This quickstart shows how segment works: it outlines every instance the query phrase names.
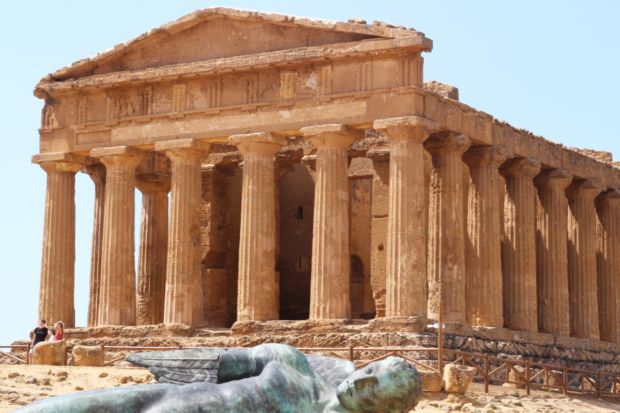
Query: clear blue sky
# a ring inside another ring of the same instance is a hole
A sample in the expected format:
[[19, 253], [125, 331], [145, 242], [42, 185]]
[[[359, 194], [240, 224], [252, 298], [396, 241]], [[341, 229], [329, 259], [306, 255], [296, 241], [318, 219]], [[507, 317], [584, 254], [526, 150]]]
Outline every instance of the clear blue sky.
[[[412, 27], [423, 32], [434, 41], [434, 52], [425, 55], [425, 80], [437, 80], [459, 87], [461, 102], [566, 145], [610, 151], [620, 160], [620, 145], [615, 122], [618, 118], [620, 87], [617, 77], [620, 64], [620, 1], [417, 1], [316, 0], [310, 1], [197, 1], [125, 0], [48, 2], [31, 0], [3, 2], [0, 31], [2, 143], [0, 214], [0, 346], [25, 337], [36, 324], [37, 314], [46, 176], [40, 167], [30, 164], [30, 157], [38, 152], [38, 130], [43, 102], [32, 95], [33, 87], [43, 76], [80, 59], [90, 56], [198, 9], [214, 6], [228, 6], [343, 21], [356, 17]], [[77, 234], [76, 238], [75, 295], [76, 321], [79, 326], [86, 325], [94, 187], [87, 175], [78, 174], [76, 185]], [[140, 195], [136, 192], [136, 217], [138, 230]]]

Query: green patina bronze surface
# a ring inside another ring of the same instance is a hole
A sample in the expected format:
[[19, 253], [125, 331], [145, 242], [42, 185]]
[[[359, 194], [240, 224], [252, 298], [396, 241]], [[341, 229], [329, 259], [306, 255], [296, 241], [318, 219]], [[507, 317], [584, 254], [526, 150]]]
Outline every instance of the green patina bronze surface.
[[[311, 363], [323, 370], [321, 375], [313, 369], [309, 359], [296, 349], [282, 344], [266, 344], [245, 350], [211, 349], [207, 351], [186, 350], [164, 353], [142, 353], [128, 358], [128, 360], [159, 372], [160, 379], [166, 383], [97, 390], [55, 397], [36, 402], [16, 411], [23, 413], [76, 413], [97, 412], [120, 413], [203, 413], [334, 413], [338, 412], [407, 413], [416, 406], [422, 395], [422, 383], [418, 371], [402, 358], [394, 357], [372, 363], [357, 371], [352, 363], [335, 359], [333, 366], [340, 372], [351, 373], [343, 379], [329, 371], [329, 360], [315, 360]], [[180, 385], [170, 383], [190, 383]]]

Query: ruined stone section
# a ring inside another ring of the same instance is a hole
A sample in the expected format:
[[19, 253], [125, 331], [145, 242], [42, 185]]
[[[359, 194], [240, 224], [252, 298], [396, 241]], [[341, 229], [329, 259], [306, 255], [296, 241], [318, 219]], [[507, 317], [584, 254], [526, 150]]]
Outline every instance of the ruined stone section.
[[504, 327], [503, 308], [503, 290], [501, 250], [500, 206], [498, 194], [501, 194], [499, 167], [511, 154], [505, 148], [497, 146], [473, 146], [463, 155], [463, 161], [470, 167], [470, 178], [467, 225], [468, 239], [465, 250], [466, 264], [466, 285], [467, 319], [468, 323], [474, 326], [491, 326]]
[[311, 273], [311, 288], [310, 319], [325, 319], [350, 318], [350, 288], [349, 207], [348, 160], [347, 149], [355, 140], [363, 138], [363, 133], [344, 125], [322, 125], [302, 128], [301, 132], [317, 148], [315, 200]]
[[98, 325], [98, 318], [100, 297], [101, 269], [103, 239], [104, 217], [106, 170], [105, 166], [101, 164], [83, 166], [82, 170], [90, 176], [95, 185], [95, 202], [93, 224], [93, 230], [91, 256], [90, 286], [87, 327], [94, 327]]
[[567, 247], [567, 202], [565, 190], [572, 181], [572, 174], [565, 170], [554, 169], [542, 171], [534, 180], [534, 184], [537, 188], [540, 203], [537, 212], [536, 256], [537, 270], [538, 328], [539, 332], [563, 336], [570, 336], [569, 307], [568, 268]]
[[503, 304], [505, 326], [511, 330], [538, 332], [537, 294], [536, 277], [536, 212], [535, 208], [536, 196], [536, 190], [533, 184], [533, 178], [540, 173], [541, 163], [534, 159], [528, 158], [517, 158], [505, 162], [500, 169], [500, 173], [504, 176], [506, 183], [506, 193], [504, 201], [504, 236], [502, 244]]
[[426, 316], [427, 307], [426, 242], [424, 184], [424, 150], [423, 143], [431, 133], [438, 131], [438, 125], [420, 117], [405, 117], [374, 121], [374, 129], [384, 132], [390, 141], [390, 180], [387, 247], [386, 317]]
[[208, 154], [210, 144], [204, 144], [192, 139], [157, 142], [154, 149], [164, 152], [171, 161], [172, 169], [171, 198], [169, 220], [168, 249], [165, 296], [164, 323], [181, 323], [193, 326], [204, 325], [203, 306], [200, 215], [201, 211], [201, 162]]
[[142, 193], [142, 204], [138, 272], [137, 305], [137, 325], [150, 325], [159, 324], [164, 321], [164, 310], [168, 233], [168, 193], [171, 188], [170, 177], [156, 177], [159, 179], [152, 181], [137, 181], [137, 187]]
[[569, 208], [568, 217], [568, 262], [570, 313], [571, 336], [583, 338], [599, 339], [598, 296], [597, 286], [596, 235], [597, 222], [595, 206], [595, 199], [605, 188], [600, 182], [592, 180], [575, 181], [567, 188], [566, 193]]
[[466, 321], [466, 306], [465, 295], [466, 289], [463, 196], [464, 192], [462, 155], [472, 144], [468, 137], [448, 132], [443, 132], [431, 136], [423, 145], [432, 155], [432, 168], [430, 195], [428, 250], [428, 317], [436, 320], [439, 315], [439, 303], [443, 301], [444, 321]]
[[110, 147], [91, 150], [91, 157], [99, 158], [106, 167], [106, 182], [104, 218], [100, 295], [98, 325], [136, 325], [136, 283], [134, 259], [134, 205], [136, 177], [136, 168], [146, 155], [143, 151], [130, 147]]
[[598, 294], [600, 340], [616, 343], [620, 343], [620, 190], [610, 190], [603, 193], [596, 198], [596, 205], [599, 221], [597, 241]]
[[274, 155], [282, 146], [286, 145], [286, 139], [266, 133], [254, 133], [256, 134], [234, 135], [229, 137], [230, 144], [236, 146], [244, 156], [243, 173], [243, 185], [239, 257], [237, 321], [256, 321], [277, 320], [279, 316], [279, 280], [275, 271], [276, 236]]
[[46, 319], [51, 326], [53, 322], [64, 321], [66, 328], [75, 327], [74, 293], [75, 275], [74, 271], [75, 255], [75, 174], [82, 168], [82, 164], [71, 162], [41, 162], [40, 166], [47, 174], [47, 179], [41, 274], [39, 309], [39, 319]]

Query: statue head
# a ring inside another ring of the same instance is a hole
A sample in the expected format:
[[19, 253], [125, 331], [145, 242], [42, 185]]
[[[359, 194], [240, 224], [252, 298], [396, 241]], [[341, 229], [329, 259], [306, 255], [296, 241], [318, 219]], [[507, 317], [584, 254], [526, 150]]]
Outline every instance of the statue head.
[[399, 413], [408, 412], [416, 406], [422, 395], [422, 381], [419, 373], [410, 363], [400, 357], [388, 357], [387, 359], [371, 363], [363, 369], [358, 370], [352, 374], [337, 387], [337, 397], [342, 407], [351, 412], [369, 412]]

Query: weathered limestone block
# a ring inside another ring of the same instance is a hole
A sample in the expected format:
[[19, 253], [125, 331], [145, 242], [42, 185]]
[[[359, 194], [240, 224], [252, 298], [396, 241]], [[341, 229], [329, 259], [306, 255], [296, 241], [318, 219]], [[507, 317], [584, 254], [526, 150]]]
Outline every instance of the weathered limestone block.
[[363, 132], [344, 125], [322, 125], [302, 128], [301, 132], [317, 149], [315, 200], [311, 278], [311, 296], [310, 319], [350, 318], [349, 279], [350, 275], [349, 226], [349, 188], [347, 172], [348, 164], [347, 148], [357, 139], [363, 139]]
[[105, 166], [101, 164], [83, 166], [83, 171], [89, 175], [95, 184], [95, 200], [91, 257], [90, 286], [88, 313], [88, 327], [94, 327], [98, 325], [98, 319], [100, 296], [101, 274], [102, 249], [103, 243], [104, 216], [106, 171]]
[[276, 236], [274, 154], [287, 143], [284, 138], [265, 133], [229, 136], [229, 142], [240, 150], [244, 157], [243, 186], [239, 256], [238, 294], [237, 305], [237, 320], [241, 322], [257, 320], [262, 321], [278, 319], [279, 309], [279, 288], [275, 270]]
[[101, 347], [97, 346], [75, 346], [72, 351], [72, 366], [99, 367], [103, 367], [104, 363], [104, 351]]
[[193, 139], [157, 142], [154, 149], [164, 152], [171, 161], [172, 167], [172, 174], [168, 245], [164, 315], [164, 323], [181, 323], [193, 326], [204, 325], [202, 280], [200, 214], [201, 202], [201, 162], [207, 156], [210, 145], [199, 142]]
[[137, 187], [142, 193], [142, 205], [138, 273], [137, 306], [137, 325], [152, 325], [162, 323], [164, 319], [164, 310], [168, 233], [168, 193], [170, 189], [170, 178], [165, 176], [159, 176], [152, 180], [141, 180], [137, 181]]
[[537, 250], [538, 326], [540, 332], [564, 336], [570, 336], [569, 307], [568, 269], [567, 252], [567, 202], [565, 190], [572, 180], [572, 174], [566, 170], [553, 169], [543, 171], [535, 178], [534, 183], [537, 188], [540, 202], [537, 213]]
[[506, 149], [498, 146], [473, 146], [464, 154], [463, 159], [470, 169], [470, 179], [468, 213], [468, 235], [469, 239], [466, 243], [466, 280], [467, 322], [474, 326], [490, 326], [503, 327], [504, 323], [503, 314], [503, 292], [501, 267], [500, 208], [498, 194], [500, 194], [500, 177], [498, 168], [510, 155]]
[[421, 117], [406, 117], [374, 121], [374, 129], [384, 132], [390, 141], [390, 182], [387, 245], [386, 317], [426, 316], [427, 307], [426, 300], [427, 291], [426, 262], [426, 240], [424, 166], [424, 150], [423, 143], [431, 133], [438, 130], [438, 125]]
[[620, 343], [620, 190], [610, 190], [599, 195], [596, 200], [596, 205], [599, 221], [597, 241], [598, 295], [600, 340]]
[[[519, 365], [514, 365], [514, 369], [510, 367], [508, 374], [508, 381], [520, 383], [525, 383], [526, 373], [525, 368]], [[522, 389], [525, 388], [525, 384], [504, 383], [504, 386], [510, 387], [518, 389]]]
[[540, 172], [541, 164], [536, 160], [529, 158], [517, 158], [505, 162], [499, 171], [506, 179], [506, 193], [504, 203], [504, 236], [502, 243], [503, 300], [504, 308], [504, 323], [509, 329], [519, 331], [538, 331], [536, 272], [536, 211], [534, 207], [536, 200], [536, 190], [533, 184], [533, 178]]
[[458, 101], [459, 99], [459, 92], [458, 88], [447, 84], [436, 81], [428, 81], [424, 83], [424, 88], [432, 92], [437, 93], [442, 96], [446, 98]]
[[443, 378], [439, 372], [429, 370], [419, 369], [418, 371], [422, 379], [423, 384], [422, 389], [425, 392], [441, 392], [443, 387]]
[[372, 156], [374, 172], [372, 187], [372, 202], [371, 211], [372, 215], [371, 230], [371, 285], [373, 293], [373, 297], [377, 313], [377, 317], [385, 317], [386, 311], [386, 279], [387, 257], [385, 246], [387, 245], [388, 212], [389, 210], [389, 175], [390, 163], [388, 162], [389, 156], [389, 152], [386, 156], [376, 157], [369, 151], [367, 156]]
[[75, 326], [74, 293], [75, 276], [74, 272], [75, 254], [75, 174], [82, 168], [82, 164], [74, 162], [41, 162], [39, 166], [47, 172], [47, 181], [41, 274], [40, 298], [39, 303], [39, 319], [45, 319], [50, 323], [62, 320], [68, 328]]
[[598, 299], [597, 283], [596, 238], [597, 219], [594, 201], [601, 191], [607, 189], [600, 183], [593, 180], [585, 180], [581, 181], [574, 181], [566, 190], [569, 208], [568, 219], [568, 265], [571, 336], [584, 338], [599, 339]]
[[461, 366], [453, 364], [450, 364], [444, 367], [443, 378], [443, 386], [446, 392], [465, 394], [467, 391], [472, 381], [476, 371], [474, 367]]
[[134, 222], [135, 174], [136, 167], [147, 155], [142, 151], [132, 147], [95, 148], [91, 152], [91, 157], [98, 157], [106, 167], [106, 183], [100, 293], [98, 325], [136, 325], [136, 283], [134, 259]]
[[428, 318], [438, 319], [440, 301], [444, 303], [444, 321], [466, 321], [465, 293], [466, 289], [463, 199], [463, 167], [462, 156], [472, 143], [467, 136], [444, 132], [431, 136], [423, 146], [431, 153], [433, 168], [431, 178], [428, 245]]
[[39, 365], [45, 365], [64, 366], [67, 364], [66, 343], [65, 339], [59, 341], [47, 342], [41, 342], [36, 345], [34, 349], [34, 364]]

